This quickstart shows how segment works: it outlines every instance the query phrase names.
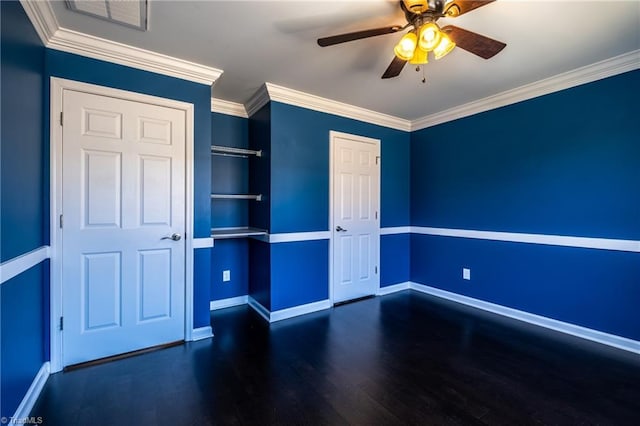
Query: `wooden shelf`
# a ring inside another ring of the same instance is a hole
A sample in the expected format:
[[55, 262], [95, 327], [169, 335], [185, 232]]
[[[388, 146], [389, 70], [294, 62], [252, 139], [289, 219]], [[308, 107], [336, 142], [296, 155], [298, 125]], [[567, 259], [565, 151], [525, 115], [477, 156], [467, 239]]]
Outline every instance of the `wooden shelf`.
[[249, 200], [262, 201], [262, 195], [260, 194], [255, 195], [251, 194], [212, 194], [210, 195], [211, 199], [237, 199], [239, 200], [244, 199]]
[[258, 236], [267, 235], [267, 231], [262, 229], [247, 227], [241, 228], [211, 228], [211, 237], [215, 239], [221, 239], [242, 238], [254, 236]]
[[211, 153], [215, 155], [231, 156], [247, 158], [250, 155], [254, 155], [258, 157], [262, 157], [262, 150], [252, 150], [240, 148], [222, 146], [212, 145], [211, 148]]

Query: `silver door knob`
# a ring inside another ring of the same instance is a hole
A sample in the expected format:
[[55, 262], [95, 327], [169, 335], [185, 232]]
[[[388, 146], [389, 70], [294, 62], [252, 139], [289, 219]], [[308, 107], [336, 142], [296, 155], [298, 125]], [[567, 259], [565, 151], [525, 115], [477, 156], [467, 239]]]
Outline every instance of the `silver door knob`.
[[338, 225], [335, 230], [339, 232], [345, 232], [348, 230], [346, 229], [345, 229]]
[[175, 233], [170, 236], [171, 237], [163, 237], [162, 240], [169, 239], [173, 240], [174, 241], [179, 241], [181, 239], [181, 235], [177, 233]]

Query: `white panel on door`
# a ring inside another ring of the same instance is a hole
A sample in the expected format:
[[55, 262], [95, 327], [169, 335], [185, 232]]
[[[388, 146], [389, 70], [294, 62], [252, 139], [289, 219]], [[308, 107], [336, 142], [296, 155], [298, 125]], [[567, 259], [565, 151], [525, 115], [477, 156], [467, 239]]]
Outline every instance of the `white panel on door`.
[[145, 250], [139, 251], [139, 267], [140, 273], [138, 286], [140, 303], [138, 321], [141, 322], [154, 319], [171, 317], [171, 249], [158, 249], [156, 250]]
[[81, 287], [83, 294], [82, 300], [83, 324], [83, 331], [92, 331], [120, 326], [121, 320], [121, 252], [110, 252], [108, 253], [100, 253], [84, 254], [82, 258], [83, 270], [82, 278], [83, 282]]
[[140, 187], [141, 225], [171, 225], [171, 166], [172, 168], [171, 158], [167, 158], [151, 156], [140, 156]]
[[358, 278], [361, 280], [365, 280], [369, 278], [370, 270], [370, 254], [371, 240], [370, 235], [366, 234], [358, 236], [359, 250], [359, 267]]
[[140, 142], [161, 144], [166, 145], [171, 145], [171, 121], [160, 120], [144, 117], [138, 117], [138, 135]]
[[103, 111], [94, 109], [84, 108], [82, 134], [88, 136], [92, 136], [119, 139], [122, 139], [122, 114], [117, 112]]
[[344, 164], [348, 164], [352, 163], [353, 159], [352, 160], [353, 155], [353, 151], [351, 149], [345, 148], [341, 148], [340, 151], [340, 158], [342, 163]]
[[360, 165], [365, 166], [366, 166], [370, 165], [371, 161], [370, 162], [371, 155], [369, 152], [365, 151], [361, 151], [359, 152], [360, 156]]
[[349, 174], [340, 174], [340, 192], [341, 196], [340, 211], [340, 220], [347, 220], [352, 219], [353, 215], [352, 208], [352, 203], [353, 175]]
[[367, 220], [370, 218], [371, 206], [371, 175], [359, 175], [359, 200], [358, 213], [359, 219], [363, 220]]
[[343, 236], [339, 238], [339, 242], [341, 249], [341, 251], [344, 255], [342, 259], [340, 259], [341, 275], [340, 283], [345, 284], [351, 283], [352, 279], [351, 266], [352, 238], [351, 236]]
[[121, 153], [94, 151], [84, 151], [83, 159], [84, 165], [83, 172], [84, 200], [84, 218], [83, 223], [84, 227], [120, 227], [121, 221]]

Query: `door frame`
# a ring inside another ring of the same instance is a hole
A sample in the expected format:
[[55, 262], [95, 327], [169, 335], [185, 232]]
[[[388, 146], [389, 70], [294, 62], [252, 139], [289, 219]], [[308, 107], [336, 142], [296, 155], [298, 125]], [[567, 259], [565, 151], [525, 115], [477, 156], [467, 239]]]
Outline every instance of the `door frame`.
[[[334, 162], [335, 144], [335, 139], [338, 137], [353, 140], [357, 142], [367, 143], [376, 146], [379, 154], [378, 156], [381, 160], [381, 140], [363, 136], [330, 130], [329, 135], [330, 140], [329, 147], [329, 293], [329, 300], [332, 306], [334, 302], [334, 228], [334, 172], [335, 166]], [[376, 208], [378, 212], [378, 241], [376, 253], [376, 262], [378, 269], [378, 280], [376, 295], [379, 291], [380, 287], [380, 215], [382, 170], [380, 169], [377, 191], [378, 191], [378, 204]]]
[[63, 90], [72, 90], [91, 94], [156, 105], [185, 111], [185, 231], [185, 298], [184, 341], [191, 340], [193, 328], [193, 164], [194, 126], [194, 104], [102, 86], [79, 82], [55, 77], [51, 77], [50, 83], [50, 232], [50, 364], [52, 373], [63, 369], [63, 356], [62, 333], [59, 326], [59, 318], [63, 315], [62, 280], [62, 232], [58, 221], [62, 206], [62, 145], [63, 131], [60, 121], [63, 105]]

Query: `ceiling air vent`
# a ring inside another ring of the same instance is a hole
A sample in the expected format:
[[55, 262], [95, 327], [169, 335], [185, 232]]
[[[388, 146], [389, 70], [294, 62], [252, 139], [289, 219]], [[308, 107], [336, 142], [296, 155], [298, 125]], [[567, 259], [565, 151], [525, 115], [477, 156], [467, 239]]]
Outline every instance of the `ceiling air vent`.
[[70, 10], [128, 27], [144, 31], [148, 31], [148, 0], [137, 1], [129, 0], [125, 1], [121, 0], [66, 0], [66, 4]]

